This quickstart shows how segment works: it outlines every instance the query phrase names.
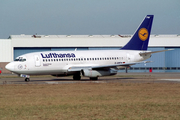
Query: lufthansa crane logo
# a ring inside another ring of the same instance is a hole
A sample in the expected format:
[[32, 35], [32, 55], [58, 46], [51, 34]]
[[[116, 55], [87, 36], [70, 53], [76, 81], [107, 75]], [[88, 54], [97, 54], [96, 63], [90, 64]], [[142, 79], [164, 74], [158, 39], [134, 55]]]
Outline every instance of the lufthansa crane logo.
[[23, 67], [20, 63], [18, 66], [18, 69], [22, 69]]
[[138, 33], [139, 38], [143, 41], [147, 40], [149, 34], [147, 29], [145, 28], [141, 28]]

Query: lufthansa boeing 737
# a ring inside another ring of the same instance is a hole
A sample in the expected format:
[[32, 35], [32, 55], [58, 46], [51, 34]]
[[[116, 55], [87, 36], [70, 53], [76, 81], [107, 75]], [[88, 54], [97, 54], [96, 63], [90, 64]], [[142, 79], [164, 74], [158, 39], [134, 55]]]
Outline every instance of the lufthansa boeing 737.
[[73, 80], [80, 80], [82, 75], [89, 78], [93, 80], [97, 80], [101, 76], [108, 76], [117, 74], [117, 70], [134, 65], [140, 63], [144, 63], [146, 59], [150, 58], [152, 53], [162, 52], [167, 50], [158, 51], [150, 52], [152, 51], [147, 51], [148, 45], [153, 19], [154, 15], [147, 15], [142, 22], [128, 43], [123, 47], [119, 50], [111, 50], [77, 51], [57, 51], [35, 52], [22, 55], [18, 57], [12, 62], [6, 65], [6, 69], [12, 72], [17, 74], [22, 77], [25, 77], [25, 81], [30, 81], [30, 75], [43, 75], [64, 76], [73, 75]]

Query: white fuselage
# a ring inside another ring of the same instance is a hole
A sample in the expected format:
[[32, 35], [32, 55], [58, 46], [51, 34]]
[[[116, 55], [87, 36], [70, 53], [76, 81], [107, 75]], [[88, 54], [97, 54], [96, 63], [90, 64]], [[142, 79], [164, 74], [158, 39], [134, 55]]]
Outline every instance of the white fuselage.
[[[150, 55], [144, 56], [145, 55], [141, 56], [138, 54], [143, 51], [127, 50], [94, 50], [90, 51], [86, 50], [88, 51], [57, 51], [37, 52], [22, 55], [17, 58], [19, 58], [23, 59], [18, 61], [14, 61], [10, 63], [6, 66], [7, 69], [17, 74], [36, 75], [48, 75], [46, 74], [53, 75], [70, 75], [74, 73], [68, 72], [69, 67], [75, 67], [84, 66], [82, 67], [89, 66], [99, 66], [108, 65], [121, 64], [144, 61], [150, 57]], [[124, 66], [119, 67], [124, 69]]]

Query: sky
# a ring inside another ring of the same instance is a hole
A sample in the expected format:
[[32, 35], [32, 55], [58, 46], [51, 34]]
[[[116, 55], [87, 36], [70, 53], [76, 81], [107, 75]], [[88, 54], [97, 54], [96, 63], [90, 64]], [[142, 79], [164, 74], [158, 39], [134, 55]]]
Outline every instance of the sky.
[[105, 35], [128, 34], [133, 34], [139, 25], [146, 15], [154, 15], [154, 19], [151, 34], [180, 34], [180, 0], [0, 0], [0, 39], [5, 39], [12, 35], [19, 35], [21, 34], [32, 35], [36, 34], [41, 35]]

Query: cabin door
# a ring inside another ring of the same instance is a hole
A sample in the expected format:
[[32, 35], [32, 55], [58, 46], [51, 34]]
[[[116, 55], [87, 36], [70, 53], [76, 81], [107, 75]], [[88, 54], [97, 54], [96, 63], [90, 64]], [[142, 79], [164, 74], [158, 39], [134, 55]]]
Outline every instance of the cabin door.
[[131, 58], [129, 53], [127, 53], [127, 61], [130, 62]]
[[34, 55], [35, 63], [35, 67], [40, 67], [41, 65], [40, 59], [38, 55]]

